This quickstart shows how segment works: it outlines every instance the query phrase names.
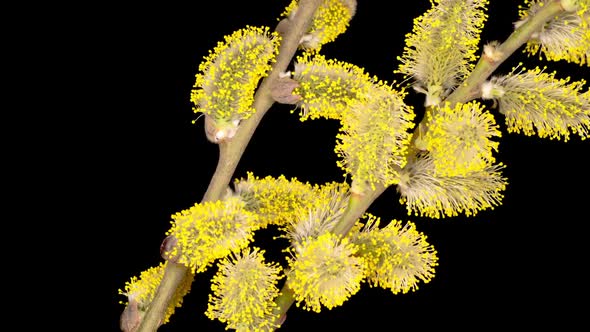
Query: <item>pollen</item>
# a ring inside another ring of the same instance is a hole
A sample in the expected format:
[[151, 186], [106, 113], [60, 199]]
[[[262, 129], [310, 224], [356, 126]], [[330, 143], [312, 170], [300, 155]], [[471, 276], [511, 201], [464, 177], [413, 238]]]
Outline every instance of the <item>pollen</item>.
[[403, 55], [397, 59], [401, 62], [396, 72], [414, 80], [416, 85], [427, 94], [428, 98], [433, 101], [441, 100], [470, 73], [477, 58], [476, 53], [479, 47], [480, 35], [487, 17], [485, 11], [489, 0], [432, 0], [432, 8], [415, 19], [412, 32], [406, 35], [405, 45]]
[[[539, 57], [551, 61], [565, 61], [577, 64], [581, 66], [590, 66], [590, 3], [587, 1], [561, 1], [561, 3], [567, 5], [563, 8], [571, 11], [565, 11], [558, 15], [547, 23], [541, 30], [534, 33], [532, 39], [527, 42], [524, 52], [530, 55], [539, 55]], [[514, 25], [518, 26], [532, 17], [541, 8], [545, 1], [527, 1], [528, 8], [521, 9], [520, 14], [520, 20]]]
[[320, 187], [315, 196], [315, 204], [292, 219], [286, 228], [287, 236], [290, 240], [294, 248], [299, 248], [306, 239], [317, 237], [332, 230], [344, 214], [349, 202], [350, 192], [350, 186], [345, 182], [342, 183], [334, 182], [324, 184]]
[[571, 82], [569, 78], [561, 79], [555, 77], [556, 72], [548, 73], [539, 68], [528, 70], [524, 68], [515, 68], [512, 72], [506, 75], [493, 77], [488, 83], [505, 92], [496, 98], [500, 113], [504, 114], [508, 132], [515, 133], [522, 133], [528, 136], [536, 135], [542, 138], [569, 140], [571, 133], [578, 135], [582, 140], [590, 137], [590, 90], [581, 91], [586, 83], [584, 80]]
[[245, 209], [245, 203], [237, 197], [229, 197], [224, 200], [209, 202], [199, 203], [172, 216], [172, 228], [165, 234], [175, 237], [177, 241], [175, 246], [166, 254], [170, 257], [176, 257], [177, 262], [190, 268], [193, 273], [205, 271], [216, 259], [224, 257], [231, 253], [245, 248], [253, 239], [253, 232], [259, 228], [255, 215]]
[[408, 214], [424, 217], [435, 218], [453, 217], [462, 214], [469, 216], [474, 216], [480, 211], [487, 209], [493, 209], [501, 204], [507, 183], [501, 172], [505, 165], [501, 164], [489, 165], [481, 171], [473, 171], [461, 176], [443, 176], [437, 175], [433, 159], [428, 153], [412, 159], [401, 172], [397, 191], [401, 194], [400, 203], [405, 204]]
[[433, 246], [427, 242], [427, 237], [422, 233], [417, 231], [414, 223], [408, 222], [404, 225], [399, 220], [393, 220], [385, 227], [379, 228], [380, 219], [367, 213], [367, 221], [363, 230], [357, 233], [353, 241], [360, 246], [359, 255], [364, 258], [367, 263], [369, 272], [367, 278], [369, 285], [391, 290], [393, 294], [404, 293], [417, 290], [420, 282], [428, 283], [433, 279], [438, 260], [437, 253]]
[[209, 115], [217, 125], [221, 129], [237, 120], [247, 119], [255, 112], [253, 108], [254, 94], [259, 80], [267, 75], [277, 54], [280, 38], [277, 32], [269, 32], [269, 28], [249, 26], [225, 37], [201, 62], [191, 94], [191, 101], [194, 105], [193, 111]]
[[[334, 41], [339, 35], [345, 32], [348, 27], [350, 22], [356, 11], [357, 0], [323, 0], [315, 13], [307, 33], [302, 40], [300, 46], [305, 49], [318, 52], [324, 44]], [[298, 0], [293, 0], [287, 7], [282, 15], [293, 18], [297, 12]]]
[[209, 296], [209, 302], [206, 316], [212, 320], [216, 319], [226, 324], [226, 329], [234, 329], [238, 331], [271, 331], [278, 327], [275, 322], [277, 318], [273, 311], [276, 306], [274, 299], [280, 294], [276, 284], [282, 278], [281, 267], [275, 263], [266, 263], [263, 256], [264, 252], [257, 248], [251, 249], [247, 248], [240, 253], [222, 259], [218, 265], [218, 271], [213, 278], [211, 288], [212, 292]]
[[492, 114], [483, 110], [483, 106], [477, 102], [473, 101], [465, 104], [458, 103], [454, 107], [450, 107], [448, 103], [439, 108], [434, 108], [432, 112], [427, 112], [427, 130], [424, 136], [425, 147], [430, 153], [434, 162], [436, 175], [451, 176], [464, 175], [470, 172], [483, 170], [489, 164], [495, 161], [493, 152], [497, 152], [499, 143], [491, 139], [501, 137], [501, 133]]
[[301, 214], [317, 204], [317, 194], [319, 190], [319, 186], [301, 182], [295, 178], [288, 179], [283, 175], [276, 178], [269, 176], [261, 179], [249, 171], [246, 178], [238, 179], [234, 181], [235, 193], [233, 194], [245, 203], [244, 208], [256, 215], [258, 227], [263, 228], [270, 224], [284, 226]]
[[297, 58], [294, 68], [293, 79], [300, 84], [293, 93], [302, 97], [296, 107], [301, 108], [300, 120], [323, 118], [341, 120], [344, 113], [351, 103], [362, 98], [366, 98], [371, 85], [371, 79], [363, 69], [352, 64], [326, 58], [320, 55], [311, 56], [304, 55]]
[[364, 260], [355, 256], [358, 247], [345, 239], [340, 240], [337, 235], [330, 233], [325, 233], [316, 238], [305, 239], [295, 258], [290, 259], [289, 285], [294, 291], [297, 307], [303, 303], [304, 309], [320, 313], [322, 306], [331, 309], [341, 305], [353, 295], [357, 293], [366, 272], [366, 268]]
[[415, 115], [412, 107], [403, 103], [404, 91], [396, 91], [382, 81], [371, 88], [369, 97], [364, 101], [355, 102], [342, 120], [343, 124], [341, 131], [337, 136], [336, 153], [340, 158], [337, 163], [339, 167], [352, 177], [353, 182], [360, 184], [365, 184], [374, 189], [377, 184], [388, 186], [396, 183], [399, 179], [399, 171], [406, 163], [406, 157], [411, 137], [410, 129], [414, 127], [413, 119]]

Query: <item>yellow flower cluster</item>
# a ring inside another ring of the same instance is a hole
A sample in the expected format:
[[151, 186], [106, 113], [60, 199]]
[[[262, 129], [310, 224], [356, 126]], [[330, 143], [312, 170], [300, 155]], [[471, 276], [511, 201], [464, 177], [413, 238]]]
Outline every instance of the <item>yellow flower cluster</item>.
[[432, 157], [427, 155], [420, 155], [408, 162], [400, 174], [400, 181], [396, 190], [401, 194], [400, 202], [406, 205], [408, 214], [433, 218], [450, 217], [461, 215], [472, 216], [485, 209], [492, 209], [500, 204], [507, 184], [500, 171], [505, 167], [501, 164], [488, 166], [482, 170], [470, 172], [462, 176], [444, 176], [436, 175], [436, 169]]
[[248, 172], [246, 179], [238, 179], [234, 181], [234, 195], [242, 200], [245, 204], [246, 209], [257, 216], [258, 227], [263, 228], [270, 224], [284, 226], [290, 222], [303, 212], [307, 212], [309, 209], [318, 204], [318, 198], [319, 186], [300, 182], [295, 178], [288, 180], [282, 175], [277, 178], [269, 176], [261, 179]]
[[397, 58], [401, 62], [395, 73], [400, 73], [415, 79], [418, 85], [427, 95], [427, 106], [438, 104], [473, 68], [473, 62], [476, 58], [481, 31], [487, 18], [485, 10], [489, 0], [432, 0], [433, 7], [421, 16], [414, 19], [413, 31], [406, 36], [404, 51], [402, 56]]
[[[146, 312], [150, 305], [153, 299], [163, 277], [167, 262], [162, 262], [159, 266], [150, 268], [148, 270], [141, 272], [139, 277], [132, 277], [130, 281], [126, 282], [124, 290], [119, 289], [119, 294], [127, 296], [128, 300], [127, 305], [137, 305], [140, 315]], [[164, 315], [162, 323], [167, 323], [177, 307], [181, 307], [183, 298], [190, 291], [193, 278], [187, 277], [176, 290]], [[191, 274], [191, 272], [186, 273]]]
[[411, 137], [409, 130], [413, 128], [415, 115], [412, 108], [404, 103], [405, 91], [396, 91], [391, 86], [375, 77], [370, 77], [360, 68], [348, 63], [332, 60], [326, 60], [323, 56], [317, 55], [312, 58], [307, 55], [299, 58], [296, 64], [293, 78], [299, 85], [293, 93], [301, 97], [298, 107], [303, 108], [299, 118], [303, 121], [309, 119], [323, 118], [340, 120], [342, 127], [337, 137], [338, 141], [335, 151], [342, 159], [337, 163], [344, 171], [351, 175], [353, 180], [363, 188], [367, 185], [374, 188], [376, 184], [390, 185], [397, 182], [399, 168], [404, 167], [406, 153]]
[[436, 249], [426, 241], [427, 237], [418, 231], [413, 223], [409, 222], [402, 226], [400, 221], [393, 220], [386, 226], [379, 229], [380, 219], [369, 214], [363, 231], [356, 234], [353, 241], [360, 246], [359, 254], [367, 261], [368, 271], [367, 280], [371, 286], [377, 286], [385, 289], [389, 289], [395, 294], [418, 290], [419, 281], [427, 283], [433, 278], [438, 259]]
[[464, 104], [458, 103], [453, 107], [446, 103], [440, 107], [433, 108], [432, 112], [427, 112], [427, 130], [423, 138], [423, 142], [433, 159], [435, 167], [435, 175], [444, 176], [462, 176], [474, 171], [480, 171], [496, 160], [491, 153], [498, 150], [499, 143], [490, 139], [502, 136], [492, 114], [484, 110], [482, 105], [475, 101]]
[[302, 111], [300, 115], [300, 120], [323, 118], [340, 120], [350, 104], [366, 97], [372, 83], [370, 77], [361, 68], [349, 63], [325, 58], [319, 54], [314, 56], [305, 55], [298, 57], [294, 66], [293, 78], [299, 85], [292, 93], [301, 96], [301, 100], [297, 105]]
[[[564, 9], [570, 9], [570, 11], [564, 11], [546, 24], [540, 31], [535, 32], [527, 43], [524, 51], [531, 55], [539, 54], [544, 56], [547, 60], [554, 61], [564, 60], [575, 64], [590, 66], [590, 1], [584, 0], [569, 0], [562, 1]], [[527, 21], [539, 11], [548, 0], [525, 0], [525, 8], [520, 10], [520, 20], [514, 25], [517, 27]]]
[[177, 262], [188, 267], [194, 272], [203, 272], [216, 259], [224, 257], [233, 252], [239, 251], [247, 246], [253, 238], [253, 232], [259, 228], [255, 214], [246, 210], [244, 201], [237, 197], [229, 197], [220, 201], [199, 203], [187, 210], [182, 211], [173, 215], [172, 228], [165, 234], [175, 237], [177, 241], [175, 246], [166, 254], [170, 257], [174, 257]]
[[413, 119], [415, 115], [411, 106], [406, 105], [403, 101], [405, 93], [396, 91], [384, 83], [380, 82], [372, 87], [365, 101], [352, 104], [346, 115], [342, 120], [343, 124], [341, 131], [337, 136], [337, 144], [334, 151], [342, 158], [338, 161], [338, 166], [351, 175], [353, 182], [365, 186], [369, 186], [374, 189], [376, 184], [387, 186], [399, 182], [399, 171], [406, 163], [406, 153], [411, 137], [410, 129], [414, 127]]
[[194, 111], [211, 116], [217, 127], [222, 128], [233, 125], [237, 121], [250, 117], [255, 111], [252, 106], [254, 98], [254, 93], [260, 79], [267, 75], [277, 54], [280, 37], [275, 31], [271, 33], [267, 27], [253, 27], [249, 26], [224, 37], [224, 42], [219, 42], [199, 66], [199, 72], [196, 76], [196, 80], [191, 93], [191, 101], [195, 104]]
[[508, 132], [523, 133], [528, 136], [536, 134], [541, 138], [560, 139], [569, 140], [570, 131], [584, 139], [590, 137], [590, 89], [583, 93], [581, 91], [586, 82], [584, 80], [571, 82], [569, 78], [563, 79], [555, 79], [555, 72], [547, 73], [538, 68], [531, 70], [522, 69], [516, 72], [516, 68], [507, 75], [494, 77], [484, 85], [483, 97], [497, 100], [499, 110], [506, 118]]
[[249, 248], [231, 258], [223, 258], [218, 264], [218, 271], [213, 278], [211, 287], [212, 293], [209, 297], [209, 302], [206, 316], [212, 320], [217, 319], [226, 325], [226, 329], [234, 329], [241, 332], [260, 331], [273, 331], [278, 327], [276, 323], [277, 318], [273, 311], [276, 306], [274, 300], [279, 294], [277, 284], [281, 277], [281, 267], [277, 264], [264, 262], [263, 252], [256, 248], [250, 250]]
[[[318, 51], [325, 44], [333, 41], [341, 34], [345, 32], [348, 27], [349, 23], [356, 11], [357, 0], [324, 0], [317, 9], [315, 13], [307, 33], [303, 38], [301, 42], [301, 47], [309, 50]], [[296, 15], [299, 0], [293, 0], [284, 11], [283, 15], [292, 18]]]
[[351, 243], [346, 239], [340, 239], [337, 235], [330, 233], [325, 233], [316, 238], [307, 238], [300, 247], [294, 259], [289, 259], [290, 269], [288, 277], [290, 286], [294, 292], [298, 307], [303, 302], [304, 309], [320, 312], [322, 305], [330, 309], [341, 305], [360, 289], [360, 284], [366, 273], [365, 261], [354, 256], [358, 250], [357, 246]]
[[302, 211], [299, 215], [292, 219], [289, 225], [285, 230], [287, 234], [287, 238], [291, 240], [293, 247], [298, 248], [308, 237], [317, 237], [332, 230], [343, 215], [348, 205], [350, 194], [348, 183], [339, 183], [333, 182], [322, 185], [319, 189], [316, 195], [315, 204], [306, 211]]

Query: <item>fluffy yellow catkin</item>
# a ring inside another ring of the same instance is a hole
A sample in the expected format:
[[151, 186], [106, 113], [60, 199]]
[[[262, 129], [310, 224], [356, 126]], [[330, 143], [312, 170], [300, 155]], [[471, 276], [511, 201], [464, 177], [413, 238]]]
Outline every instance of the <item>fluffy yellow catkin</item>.
[[491, 139], [501, 137], [501, 133], [492, 114], [486, 111], [480, 103], [473, 101], [465, 104], [458, 103], [452, 107], [447, 103], [427, 113], [427, 130], [423, 138], [424, 147], [428, 150], [434, 162], [436, 175], [445, 176], [458, 176], [465, 175], [470, 172], [483, 170], [486, 166], [494, 162], [493, 152], [497, 152], [499, 143]]
[[291, 240], [291, 244], [296, 250], [308, 238], [312, 238], [331, 231], [343, 215], [348, 205], [350, 194], [350, 190], [349, 186], [346, 182], [340, 183], [333, 182], [327, 183], [321, 186], [315, 195], [315, 204], [292, 218], [288, 225], [284, 229], [287, 238]]
[[398, 57], [400, 64], [395, 73], [400, 73], [415, 80], [415, 85], [418, 91], [424, 92], [427, 96], [426, 106], [436, 105], [472, 71], [479, 47], [480, 33], [487, 18], [485, 11], [489, 1], [485, 0], [431, 0], [432, 8], [415, 19], [412, 32], [406, 35], [405, 46], [402, 56]]
[[317, 204], [317, 194], [319, 190], [319, 186], [301, 182], [295, 178], [289, 179], [282, 175], [276, 178], [269, 176], [262, 178], [255, 176], [252, 172], [248, 172], [246, 178], [242, 178], [234, 180], [234, 195], [245, 203], [245, 209], [256, 215], [257, 219], [258, 227], [263, 228], [270, 224], [278, 225], [283, 227], [301, 213], [305, 212]]
[[506, 189], [507, 181], [501, 174], [501, 170], [505, 167], [501, 164], [497, 164], [488, 166], [482, 170], [470, 172], [462, 176], [444, 176], [436, 175], [434, 162], [432, 157], [426, 154], [418, 156], [410, 161], [400, 173], [400, 180], [396, 189], [401, 194], [400, 202], [406, 205], [408, 215], [424, 216], [431, 218], [440, 218], [457, 216], [463, 214], [470, 216], [477, 214], [480, 210], [491, 209], [501, 204], [503, 196], [502, 192]]
[[[336, 164], [350, 175], [354, 183], [373, 188], [378, 184], [385, 186], [397, 183], [399, 179], [399, 170], [406, 164], [406, 152], [411, 139], [410, 129], [414, 127], [413, 119], [415, 115], [412, 107], [404, 103], [403, 99], [405, 95], [404, 91], [397, 91], [383, 81], [373, 84], [366, 99], [352, 104], [348, 112], [343, 116], [341, 132], [337, 136], [336, 153], [340, 158]], [[354, 192], [360, 188], [353, 188]]]
[[216, 259], [224, 257], [231, 253], [245, 248], [253, 239], [253, 232], [259, 228], [256, 215], [244, 208], [245, 204], [239, 197], [228, 197], [223, 200], [199, 203], [172, 216], [172, 228], [165, 234], [176, 238], [176, 243], [166, 255], [177, 262], [186, 266], [194, 273], [205, 271]]
[[276, 306], [274, 299], [280, 294], [276, 284], [282, 278], [281, 267], [275, 263], [266, 263], [263, 256], [264, 252], [256, 248], [252, 249], [248, 248], [239, 253], [223, 259], [218, 263], [218, 272], [213, 276], [211, 288], [212, 292], [209, 296], [209, 302], [206, 314], [208, 318], [218, 320], [226, 324], [226, 329], [234, 329], [241, 332], [273, 331], [277, 327], [276, 322], [277, 318], [273, 311]]
[[528, 136], [535, 135], [544, 138], [569, 140], [571, 133], [576, 134], [583, 140], [590, 136], [590, 91], [587, 87], [586, 92], [582, 92], [583, 86], [587, 83], [583, 80], [571, 82], [569, 78], [561, 79], [555, 77], [556, 72], [546, 73], [543, 69], [537, 68], [530, 70], [516, 67], [509, 74], [493, 77], [482, 86], [482, 97], [496, 100], [500, 111], [505, 117], [508, 132], [517, 133], [522, 133]]
[[260, 79], [267, 75], [277, 54], [280, 38], [277, 32], [269, 32], [269, 27], [253, 27], [249, 26], [224, 37], [224, 41], [219, 43], [201, 62], [191, 94], [190, 100], [194, 105], [194, 111], [202, 113], [210, 117], [213, 124], [213, 140], [216, 142], [233, 136], [241, 120], [249, 118], [256, 110], [252, 107], [254, 99], [254, 93]]
[[320, 118], [341, 120], [347, 110], [353, 102], [367, 98], [372, 84], [371, 79], [363, 69], [352, 64], [332, 59], [327, 59], [321, 55], [304, 55], [298, 57], [294, 66], [293, 79], [300, 85], [292, 92], [302, 98], [296, 106], [301, 109], [300, 117], [301, 121]]
[[[350, 21], [356, 12], [357, 0], [324, 0], [320, 5], [315, 13], [307, 33], [302, 38], [300, 45], [303, 49], [318, 52], [324, 44], [334, 41], [340, 34], [345, 32], [349, 25]], [[286, 8], [281, 16], [292, 18], [297, 14], [298, 4], [299, 0], [293, 0]]]
[[294, 293], [297, 307], [303, 302], [303, 309], [319, 312], [324, 305], [328, 310], [341, 305], [358, 291], [366, 272], [366, 267], [363, 258], [355, 257], [358, 247], [347, 240], [331, 233], [325, 233], [316, 238], [309, 238], [303, 241], [294, 258], [289, 258], [290, 271], [288, 272], [289, 284]]
[[352, 236], [352, 241], [360, 246], [359, 254], [367, 263], [368, 279], [369, 285], [391, 290], [393, 294], [404, 293], [417, 290], [420, 282], [429, 283], [434, 276], [438, 260], [437, 253], [433, 246], [426, 241], [427, 237], [422, 233], [417, 231], [414, 223], [408, 222], [404, 225], [399, 220], [393, 220], [386, 226], [379, 229], [380, 219], [370, 214], [365, 214], [367, 219], [364, 227]]
[[[552, 61], [565, 61], [582, 65], [590, 66], [590, 1], [586, 0], [563, 0], [559, 2], [565, 10], [543, 26], [541, 30], [535, 32], [527, 43], [524, 51], [530, 55], [539, 55], [539, 57]], [[529, 20], [536, 12], [546, 4], [550, 0], [525, 0], [524, 6], [521, 6], [520, 15], [520, 20], [514, 24], [516, 28]]]

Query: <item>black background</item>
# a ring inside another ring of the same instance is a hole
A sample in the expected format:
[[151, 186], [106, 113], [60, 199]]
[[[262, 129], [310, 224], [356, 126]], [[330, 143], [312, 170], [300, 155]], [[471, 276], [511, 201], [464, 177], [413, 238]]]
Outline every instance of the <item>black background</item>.
[[[72, 167], [88, 169], [89, 179], [81, 179], [84, 200], [94, 225], [78, 227], [83, 234], [93, 233], [99, 241], [90, 241], [88, 252], [97, 253], [92, 264], [101, 276], [87, 291], [99, 290], [98, 295], [87, 295], [100, 307], [91, 312], [107, 325], [99, 330], [118, 330], [118, 321], [125, 299], [116, 293], [131, 277], [160, 262], [159, 246], [170, 225], [170, 215], [193, 205], [202, 198], [217, 162], [217, 146], [205, 140], [202, 118], [195, 125], [189, 97], [199, 62], [224, 36], [248, 25], [274, 27], [287, 1], [266, 0], [262, 1], [217, 1], [179, 5], [161, 2], [134, 6], [104, 5], [93, 8], [73, 8], [77, 14], [68, 18], [61, 33], [72, 36], [67, 49], [73, 50], [65, 60], [75, 73], [74, 85], [81, 98], [78, 135], [91, 138]], [[435, 278], [412, 294], [398, 295], [366, 285], [343, 306], [317, 314], [292, 307], [282, 331], [350, 329], [356, 323], [367, 331], [433, 327], [480, 329], [487, 326], [542, 326], [549, 323], [565, 324], [583, 322], [582, 305], [575, 302], [584, 288], [588, 251], [583, 227], [589, 220], [587, 213], [589, 180], [588, 169], [589, 144], [575, 137], [568, 143], [506, 133], [505, 129], [497, 159], [507, 165], [504, 175], [510, 179], [503, 205], [492, 211], [483, 211], [473, 218], [427, 219], [407, 216], [392, 187], [377, 200], [369, 211], [385, 219], [412, 220], [438, 250], [440, 259]], [[335, 165], [334, 137], [338, 130], [336, 122], [324, 120], [300, 122], [289, 106], [275, 105], [263, 119], [236, 170], [235, 177], [243, 177], [249, 170], [260, 176], [283, 174], [313, 183], [343, 180], [343, 172]], [[368, 73], [387, 81], [401, 80], [392, 74], [403, 49], [404, 35], [412, 29], [412, 19], [427, 9], [429, 1], [389, 2], [361, 0], [347, 32], [323, 48], [324, 55], [364, 67]], [[223, 331], [225, 326], [204, 316], [213, 268], [197, 277], [184, 305], [160, 331]], [[517, 18], [517, 1], [491, 1], [489, 22], [482, 35], [482, 42], [505, 39]], [[548, 63], [549, 69], [562, 69], [558, 77], [588, 78], [590, 70], [575, 65]], [[271, 231], [258, 233], [258, 244], [269, 251], [269, 257], [280, 257], [278, 243], [270, 241]], [[504, 73], [520, 61], [529, 61], [529, 67], [544, 63], [518, 53], [498, 69]], [[411, 91], [407, 100], [420, 112], [423, 98]], [[495, 112], [499, 124], [504, 119]]]

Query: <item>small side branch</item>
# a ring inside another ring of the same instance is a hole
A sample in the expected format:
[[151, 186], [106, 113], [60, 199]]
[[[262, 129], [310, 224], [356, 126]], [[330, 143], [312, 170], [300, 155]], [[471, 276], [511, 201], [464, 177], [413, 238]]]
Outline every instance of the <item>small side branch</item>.
[[479, 96], [479, 89], [481, 85], [507, 58], [528, 41], [533, 33], [540, 30], [545, 24], [563, 11], [560, 1], [552, 1], [543, 6], [539, 11], [526, 22], [520, 26], [501, 44], [497, 48], [498, 56], [494, 58], [486, 56], [482, 56], [469, 76], [457, 89], [450, 94], [446, 100], [453, 104], [459, 102], [466, 102]]
[[[354, 193], [350, 197], [348, 205], [343, 215], [332, 231], [334, 233], [341, 236], [345, 236], [350, 230], [354, 224], [366, 211], [373, 202], [385, 191], [386, 187], [382, 186], [378, 186], [373, 190], [366, 190], [366, 193], [362, 195]], [[277, 307], [274, 313], [278, 316], [279, 324], [285, 320], [287, 312], [295, 301], [295, 297], [293, 291], [289, 286], [289, 280], [287, 280], [283, 286], [279, 296], [275, 301]]]

